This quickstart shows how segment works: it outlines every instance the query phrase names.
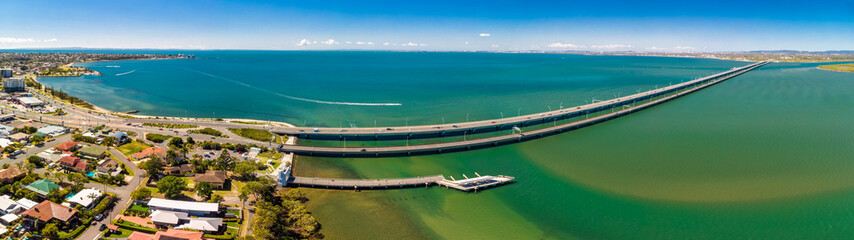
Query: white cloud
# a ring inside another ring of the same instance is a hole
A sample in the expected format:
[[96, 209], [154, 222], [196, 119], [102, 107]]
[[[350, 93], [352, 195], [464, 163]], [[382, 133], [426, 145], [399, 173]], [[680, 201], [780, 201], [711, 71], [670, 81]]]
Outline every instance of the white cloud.
[[361, 45], [363, 45], [367, 43], [362, 41], [358, 41], [354, 44]]
[[299, 43], [296, 44], [299, 46], [303, 46], [311, 44], [311, 42], [306, 39], [302, 39]]
[[570, 43], [566, 43], [554, 42], [556, 43], [549, 44], [548, 47], [553, 48], [571, 48], [575, 49], [576, 48], [580, 48], [584, 46], [575, 45]]
[[385, 46], [387, 46], [391, 44], [387, 42], [386, 42], [382, 44]]
[[469, 41], [465, 41], [465, 44], [468, 45], [469, 43]]
[[494, 44], [490, 46], [493, 48], [497, 48], [500, 46], [498, 44]]
[[54, 42], [58, 42], [59, 40], [55, 38], [53, 38], [45, 40], [39, 40], [31, 38], [18, 38], [4, 37], [0, 37], [0, 43], [39, 43]]
[[479, 36], [482, 37], [489, 37], [492, 35], [489, 33], [480, 33]]
[[409, 42], [405, 44], [401, 44], [401, 46], [418, 46], [419, 44], [411, 42]]
[[328, 45], [337, 44], [337, 42], [333, 39], [329, 39], [320, 43]]
[[352, 42], [350, 41], [346, 41], [345, 44], [352, 44]]
[[374, 42], [369, 42], [371, 41], [367, 42], [368, 45], [374, 45]]
[[598, 49], [610, 49], [625, 48], [629, 48], [633, 47], [631, 45], [617, 44], [609, 44], [605, 45], [592, 45], [591, 48]]

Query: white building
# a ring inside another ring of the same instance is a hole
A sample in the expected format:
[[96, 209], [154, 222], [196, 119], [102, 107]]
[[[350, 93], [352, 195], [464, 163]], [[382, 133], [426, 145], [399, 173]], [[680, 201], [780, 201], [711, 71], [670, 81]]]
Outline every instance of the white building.
[[10, 126], [2, 124], [0, 124], [0, 137], [5, 137], [10, 135], [14, 128]]
[[11, 78], [13, 75], [13, 70], [10, 68], [3, 68], [1, 69], [0, 70], [0, 78]]
[[33, 107], [40, 106], [44, 105], [44, 102], [37, 98], [31, 97], [19, 97], [21, 98], [17, 98], [17, 99], [21, 105], [23, 105], [26, 107]]
[[83, 206], [82, 207], [87, 209], [91, 207], [92, 203], [99, 199], [103, 194], [101, 191], [94, 188], [84, 189], [79, 192], [72, 197], [66, 200], [69, 202], [76, 204]]
[[56, 137], [65, 133], [69, 130], [68, 129], [64, 127], [60, 126], [50, 125], [51, 126], [46, 126], [38, 129], [37, 132], [45, 135], [49, 135], [55, 137]]
[[8, 92], [15, 91], [21, 91], [25, 90], [25, 83], [23, 79], [21, 78], [4, 78], [2, 82], [3, 82], [3, 86], [4, 90]]
[[14, 144], [15, 143], [10, 140], [5, 138], [0, 138], [0, 147], [5, 148]]
[[157, 198], [152, 198], [148, 203], [149, 209], [152, 211], [163, 210], [165, 211], [182, 212], [188, 213], [189, 216], [213, 216], [218, 214], [219, 210], [219, 203], [209, 203], [185, 201], [163, 199]]
[[28, 210], [38, 205], [38, 203], [34, 201], [30, 200], [26, 198], [22, 198], [16, 201], [19, 205], [23, 207], [24, 210]]
[[187, 212], [179, 212], [160, 210], [156, 210], [150, 215], [152, 223], [159, 226], [163, 226], [172, 227], [176, 229], [186, 229], [207, 232], [217, 232], [223, 224], [222, 218], [196, 217], [190, 218]]
[[15, 201], [11, 199], [11, 197], [7, 195], [2, 195], [4, 196], [0, 196], [0, 213], [5, 214], [17, 214], [23, 211], [24, 210], [22, 206]]

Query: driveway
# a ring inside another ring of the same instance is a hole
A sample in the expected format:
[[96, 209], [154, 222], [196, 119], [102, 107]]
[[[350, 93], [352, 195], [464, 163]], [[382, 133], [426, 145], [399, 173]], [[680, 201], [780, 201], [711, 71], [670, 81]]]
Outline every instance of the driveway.
[[117, 195], [118, 199], [113, 209], [108, 209], [105, 213], [106, 217], [97, 224], [90, 227], [76, 239], [87, 240], [93, 240], [98, 238], [101, 232], [97, 230], [101, 224], [110, 224], [112, 219], [116, 218], [126, 206], [130, 203], [131, 199], [130, 195], [142, 182], [144, 171], [140, 169], [126, 158], [123, 154], [114, 148], [108, 148], [110, 153], [118, 158], [121, 162], [127, 166], [129, 170], [134, 172], [133, 178], [127, 185], [119, 187], [112, 187], [107, 185], [96, 183], [88, 183], [84, 184], [86, 188], [94, 188], [101, 189], [102, 191], [114, 193]]

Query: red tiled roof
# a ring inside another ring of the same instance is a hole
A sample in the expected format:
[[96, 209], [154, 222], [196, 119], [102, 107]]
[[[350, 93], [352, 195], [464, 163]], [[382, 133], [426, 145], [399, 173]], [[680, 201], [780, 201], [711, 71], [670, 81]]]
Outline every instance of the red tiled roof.
[[165, 232], [159, 230], [155, 235], [138, 232], [134, 232], [127, 238], [130, 240], [193, 240], [203, 240], [203, 233], [201, 232], [182, 231], [182, 230], [169, 229]]
[[60, 151], [69, 151], [78, 145], [78, 143], [73, 141], [68, 141], [70, 142], [65, 142], [60, 144], [53, 148]]
[[80, 160], [79, 158], [71, 156], [66, 156], [61, 158], [60, 157], [59, 161], [61, 165], [72, 167], [76, 165]]
[[65, 222], [69, 221], [78, 211], [50, 201], [45, 200], [34, 207], [22, 213], [23, 215], [38, 219], [44, 222], [46, 222], [52, 219], [56, 219]]
[[164, 149], [155, 147], [151, 147], [133, 155], [131, 156], [137, 159], [145, 158], [152, 154], [154, 154], [160, 156], [165, 156], [166, 151]]
[[225, 183], [227, 176], [225, 171], [215, 171], [209, 170], [202, 174], [198, 174], [194, 177], [193, 181], [196, 182], [201, 182], [216, 183], [220, 184]]

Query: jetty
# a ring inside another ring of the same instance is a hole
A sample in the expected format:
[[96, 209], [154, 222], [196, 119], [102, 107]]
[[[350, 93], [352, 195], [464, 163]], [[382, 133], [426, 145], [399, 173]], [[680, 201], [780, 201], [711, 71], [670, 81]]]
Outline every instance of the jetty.
[[[767, 64], [769, 62], [760, 62], [693, 81], [657, 89], [647, 92], [596, 103], [592, 105], [579, 106], [573, 109], [556, 111], [562, 115], [552, 113], [541, 113], [536, 121], [544, 123], [554, 122], [554, 126], [524, 132], [470, 140], [416, 145], [375, 147], [331, 147], [292, 145], [283, 145], [279, 147], [280, 151], [302, 155], [334, 157], [388, 157], [436, 154], [492, 147], [531, 140], [578, 129], [600, 123], [636, 112], [680, 97], [698, 91]], [[495, 129], [516, 128], [520, 126], [512, 124], [524, 124], [515, 120], [509, 120], [509, 124], [495, 123], [490, 127]], [[556, 121], [571, 117], [583, 117], [582, 119], [558, 125]], [[589, 113], [606, 111], [599, 116], [588, 117]]]
[[473, 178], [469, 178], [464, 175], [465, 179], [457, 180], [452, 177], [450, 181], [442, 175], [424, 176], [405, 178], [379, 179], [352, 179], [320, 178], [289, 176], [290, 172], [285, 172], [282, 177], [287, 179], [287, 181], [280, 181], [280, 186], [290, 186], [331, 189], [351, 189], [355, 190], [370, 189], [378, 190], [383, 189], [413, 188], [416, 187], [428, 187], [432, 185], [438, 185], [466, 192], [475, 191], [479, 189], [489, 188], [511, 182], [516, 178], [504, 175], [490, 176], [482, 176], [476, 173], [477, 177]]
[[468, 178], [460, 180], [450, 180], [444, 179], [435, 183], [439, 185], [444, 186], [447, 188], [451, 188], [466, 192], [473, 191], [475, 192], [479, 189], [488, 188], [500, 185], [511, 182], [516, 179], [514, 177], [502, 175], [493, 176], [485, 175], [487, 176], [482, 176], [476, 173], [477, 177], [473, 178]]

